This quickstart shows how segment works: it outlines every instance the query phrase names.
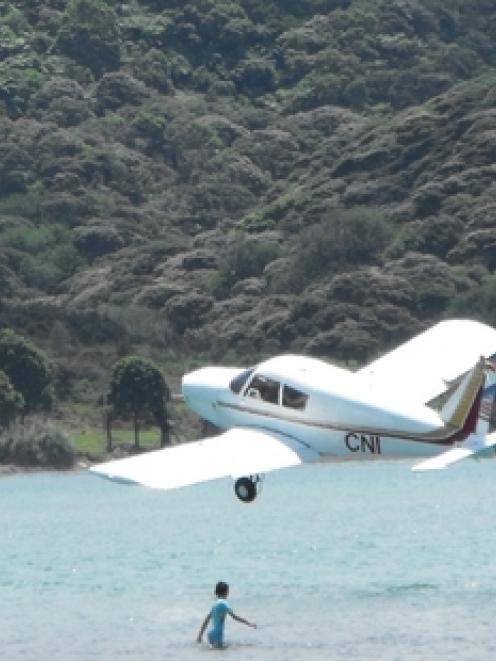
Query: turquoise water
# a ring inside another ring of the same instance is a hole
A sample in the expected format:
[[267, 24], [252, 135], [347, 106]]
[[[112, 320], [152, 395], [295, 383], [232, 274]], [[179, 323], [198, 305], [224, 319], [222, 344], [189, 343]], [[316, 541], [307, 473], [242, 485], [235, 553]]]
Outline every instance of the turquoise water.
[[[496, 594], [495, 531], [496, 461], [466, 462], [440, 473], [413, 474], [408, 461], [328, 464], [269, 473], [261, 496], [250, 506], [236, 501], [230, 481], [219, 481], [168, 493], [108, 483], [86, 473], [17, 475], [0, 478], [1, 563], [0, 568], [0, 658], [48, 660], [96, 659], [157, 660], [211, 659], [216, 654], [232, 660], [361, 659], [475, 660], [496, 658], [495, 598]], [[217, 653], [195, 644], [196, 633], [210, 605], [213, 586], [219, 578], [231, 583], [230, 602], [237, 613], [260, 624], [255, 631], [231, 620], [225, 625], [230, 648]]]

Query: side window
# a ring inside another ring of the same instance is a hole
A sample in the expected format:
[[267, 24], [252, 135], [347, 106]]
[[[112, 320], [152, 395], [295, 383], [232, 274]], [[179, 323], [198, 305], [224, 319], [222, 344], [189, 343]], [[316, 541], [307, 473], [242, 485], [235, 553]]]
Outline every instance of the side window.
[[262, 400], [269, 403], [275, 404], [279, 404], [279, 399], [280, 383], [259, 374], [254, 376], [247, 389], [244, 394], [249, 397]]
[[284, 406], [300, 410], [304, 410], [306, 406], [308, 400], [308, 396], [300, 391], [284, 384], [282, 402]]

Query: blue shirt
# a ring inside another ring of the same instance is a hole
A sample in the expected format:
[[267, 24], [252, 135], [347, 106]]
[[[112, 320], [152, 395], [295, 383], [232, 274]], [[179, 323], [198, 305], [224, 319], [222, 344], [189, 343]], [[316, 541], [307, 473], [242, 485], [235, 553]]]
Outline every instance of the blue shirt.
[[210, 611], [211, 619], [211, 628], [208, 634], [208, 639], [211, 645], [222, 645], [224, 637], [224, 623], [227, 614], [232, 614], [232, 610], [228, 603], [225, 599], [218, 599]]

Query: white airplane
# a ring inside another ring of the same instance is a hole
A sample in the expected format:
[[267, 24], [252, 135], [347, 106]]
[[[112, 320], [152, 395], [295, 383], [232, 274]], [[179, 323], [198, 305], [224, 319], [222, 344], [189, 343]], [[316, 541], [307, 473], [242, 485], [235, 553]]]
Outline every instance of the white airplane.
[[491, 420], [496, 393], [496, 330], [480, 323], [466, 320], [449, 320], [438, 324], [358, 371], [352, 372], [309, 357], [290, 355], [277, 356], [249, 369], [206, 367], [185, 375], [181, 383], [185, 401], [200, 417], [227, 431], [213, 437], [94, 466], [90, 471], [117, 481], [140, 484], [154, 488], [171, 489], [228, 476], [233, 477], [236, 496], [244, 502], [254, 501], [265, 472], [332, 457], [359, 457], [418, 456], [432, 457], [413, 466], [414, 470], [441, 469], [465, 457], [495, 455], [496, 432], [492, 433]]

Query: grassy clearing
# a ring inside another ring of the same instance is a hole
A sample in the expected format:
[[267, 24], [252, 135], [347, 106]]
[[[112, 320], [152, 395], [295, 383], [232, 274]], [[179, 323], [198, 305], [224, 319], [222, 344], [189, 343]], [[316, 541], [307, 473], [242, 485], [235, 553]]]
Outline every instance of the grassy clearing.
[[[96, 459], [103, 457], [106, 453], [106, 438], [105, 434], [102, 430], [90, 429], [85, 431], [70, 429], [64, 429], [64, 431], [70, 439], [77, 454], [90, 456]], [[158, 430], [152, 429], [148, 430], [143, 430], [140, 434], [140, 447], [152, 449], [160, 447], [160, 435]], [[134, 432], [130, 429], [117, 429], [113, 431], [113, 443], [114, 447], [121, 445], [129, 446], [134, 444]]]

